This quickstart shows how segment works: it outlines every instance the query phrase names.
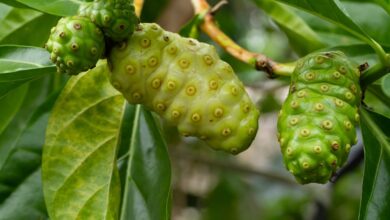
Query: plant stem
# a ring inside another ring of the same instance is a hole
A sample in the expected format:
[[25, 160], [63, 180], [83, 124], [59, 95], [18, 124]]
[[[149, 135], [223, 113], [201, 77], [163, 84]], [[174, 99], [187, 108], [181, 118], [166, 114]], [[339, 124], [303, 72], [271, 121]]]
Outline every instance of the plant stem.
[[214, 20], [213, 14], [216, 10], [211, 10], [210, 6], [206, 0], [192, 0], [192, 3], [197, 14], [204, 14], [204, 18], [203, 22], [201, 26], [202, 31], [206, 33], [209, 37], [219, 45], [227, 52], [237, 59], [241, 61], [250, 65], [257, 70], [266, 72], [270, 78], [275, 78], [277, 75], [282, 76], [290, 76], [293, 71], [295, 67], [295, 62], [285, 64], [283, 63], [278, 63], [272, 60], [266, 56], [262, 54], [249, 51], [243, 48], [236, 43], [222, 31], [219, 29]]
[[135, 11], [137, 16], [140, 17], [141, 15], [142, 9], [144, 4], [144, 0], [134, 0]]
[[379, 79], [390, 72], [390, 68], [382, 64], [384, 63], [377, 63], [362, 74], [360, 81], [361, 81], [361, 85], [363, 89], [367, 88], [367, 86]]

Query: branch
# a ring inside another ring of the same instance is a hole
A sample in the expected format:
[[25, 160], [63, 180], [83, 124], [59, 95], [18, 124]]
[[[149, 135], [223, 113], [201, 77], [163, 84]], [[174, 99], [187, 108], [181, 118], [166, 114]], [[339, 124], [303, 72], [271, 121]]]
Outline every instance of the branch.
[[137, 16], [140, 17], [141, 15], [142, 9], [144, 4], [144, 0], [134, 0], [135, 11]]
[[285, 63], [287, 64], [278, 63], [274, 61], [262, 54], [249, 51], [243, 48], [237, 44], [222, 31], [218, 28], [214, 20], [213, 15], [218, 8], [227, 1], [222, 1], [222, 3], [212, 9], [210, 7], [206, 0], [191, 0], [194, 7], [196, 14], [204, 15], [204, 20], [200, 27], [209, 37], [219, 45], [227, 52], [237, 59], [252, 66], [257, 70], [266, 72], [270, 78], [274, 78], [278, 75], [283, 76], [289, 76], [293, 71], [295, 67], [295, 63]]

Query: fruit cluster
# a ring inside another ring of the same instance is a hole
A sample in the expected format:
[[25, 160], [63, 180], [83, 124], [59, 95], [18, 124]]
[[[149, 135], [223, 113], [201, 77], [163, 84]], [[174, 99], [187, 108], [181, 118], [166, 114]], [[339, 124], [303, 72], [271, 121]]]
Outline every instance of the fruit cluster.
[[66, 73], [70, 75], [76, 75], [83, 71], [93, 68], [97, 62], [104, 54], [106, 40], [119, 41], [123, 40], [130, 36], [134, 30], [135, 25], [138, 21], [135, 12], [133, 4], [127, 0], [96, 0], [92, 2], [85, 2], [81, 4], [78, 15], [60, 19], [56, 27], [52, 28], [49, 39], [45, 46], [50, 53], [51, 61], [56, 64], [59, 73]]

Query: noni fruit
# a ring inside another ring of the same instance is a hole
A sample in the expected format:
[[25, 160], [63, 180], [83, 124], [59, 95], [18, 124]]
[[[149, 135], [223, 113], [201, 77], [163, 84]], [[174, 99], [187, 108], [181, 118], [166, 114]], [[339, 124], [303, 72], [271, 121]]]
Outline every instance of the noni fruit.
[[125, 39], [129, 37], [133, 32], [136, 24], [138, 23], [138, 19], [135, 13], [135, 10], [133, 5], [133, 1], [127, 0], [95, 0], [92, 2], [85, 2], [80, 6], [78, 14], [81, 16], [89, 17], [96, 25], [102, 29], [105, 35], [114, 41], [120, 41]]
[[294, 175], [297, 181], [303, 184], [314, 182], [319, 183], [326, 183], [335, 171], [345, 163], [352, 145], [357, 142], [355, 125], [359, 120], [358, 108], [361, 98], [361, 90], [359, 84], [360, 72], [357, 65], [353, 63], [340, 51], [312, 53], [298, 61], [292, 76], [289, 94], [280, 111], [278, 122], [278, 134], [285, 165], [290, 172]]
[[123, 94], [130, 104], [141, 103], [157, 113], [173, 125], [177, 125], [180, 133], [185, 136], [195, 136], [203, 140], [214, 149], [221, 150], [236, 154], [248, 148], [257, 133], [259, 112], [247, 94], [242, 83], [238, 79], [230, 65], [219, 58], [214, 47], [190, 38], [184, 38], [176, 34], [165, 31], [156, 24], [140, 24], [130, 39], [111, 50], [109, 57], [109, 64], [112, 72], [110, 77], [112, 85]]
[[57, 65], [58, 72], [74, 75], [94, 67], [104, 51], [105, 47], [104, 37], [102, 31], [93, 23], [87, 18], [76, 16], [68, 17], [61, 18], [56, 26], [52, 28], [49, 39], [45, 46], [50, 53], [50, 60]]

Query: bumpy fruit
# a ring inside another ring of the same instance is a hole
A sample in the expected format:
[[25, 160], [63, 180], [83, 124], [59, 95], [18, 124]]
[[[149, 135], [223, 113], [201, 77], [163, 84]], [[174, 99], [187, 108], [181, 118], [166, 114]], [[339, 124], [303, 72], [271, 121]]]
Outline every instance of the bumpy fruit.
[[203, 140], [214, 149], [227, 151], [231, 153], [236, 154], [248, 148], [256, 134], [259, 113], [247, 94], [243, 85], [235, 75], [230, 65], [219, 59], [214, 47], [191, 38], [183, 38], [176, 34], [165, 31], [155, 24], [140, 24], [131, 38], [111, 51], [109, 59], [112, 72], [110, 77], [112, 85], [121, 92], [130, 103], [141, 103], [157, 113], [173, 125], [177, 125], [180, 133], [185, 136], [195, 136]]
[[98, 27], [87, 18], [75, 16], [71, 17], [67, 17], [60, 19], [56, 27], [53, 27], [48, 41], [45, 46], [50, 53], [50, 60], [57, 65], [58, 72], [74, 75], [94, 67], [104, 51], [105, 46], [103, 33]]
[[278, 122], [279, 140], [286, 168], [296, 177], [298, 182], [304, 184], [313, 182], [320, 183], [325, 183], [338, 168], [345, 163], [352, 145], [357, 143], [355, 125], [359, 120], [358, 107], [361, 97], [361, 90], [359, 84], [360, 72], [357, 65], [353, 64], [341, 51], [315, 53], [302, 58], [297, 64], [292, 76], [289, 94], [280, 113]]
[[138, 22], [138, 18], [135, 14], [135, 10], [132, 1], [126, 0], [94, 0], [96, 1], [83, 3], [80, 7], [78, 14], [81, 16], [89, 17], [92, 21], [102, 29], [105, 35], [115, 41], [119, 41], [123, 40], [127, 38], [133, 33], [135, 26]]

